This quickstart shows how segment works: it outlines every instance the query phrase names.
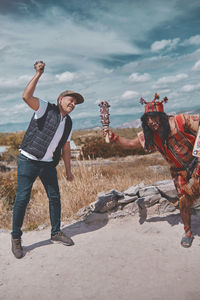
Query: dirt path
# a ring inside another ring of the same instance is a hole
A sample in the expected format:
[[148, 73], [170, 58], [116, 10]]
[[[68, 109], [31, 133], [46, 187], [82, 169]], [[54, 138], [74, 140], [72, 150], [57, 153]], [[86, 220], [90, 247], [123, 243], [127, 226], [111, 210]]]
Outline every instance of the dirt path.
[[0, 233], [0, 299], [5, 300], [61, 300], [95, 300], [171, 300], [200, 300], [199, 270], [200, 264], [200, 232], [199, 215], [193, 217], [193, 230], [196, 234], [191, 248], [185, 249], [180, 246], [180, 240], [183, 228], [178, 214], [173, 214], [168, 217], [150, 217], [144, 224], [140, 225], [137, 216], [113, 220], [100, 225], [87, 225], [81, 221], [65, 227], [64, 231], [73, 238], [75, 245], [70, 248], [59, 244], [51, 244], [49, 238], [49, 229], [24, 233], [23, 241], [25, 256], [20, 260], [15, 259], [10, 250], [10, 235], [7, 231]]

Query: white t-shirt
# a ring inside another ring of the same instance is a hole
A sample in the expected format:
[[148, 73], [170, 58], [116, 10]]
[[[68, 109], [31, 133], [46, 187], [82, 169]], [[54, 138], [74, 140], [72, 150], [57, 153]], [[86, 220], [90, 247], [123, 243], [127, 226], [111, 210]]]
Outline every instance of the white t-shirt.
[[[61, 117], [60, 123], [52, 140], [50, 143], [44, 156], [42, 159], [37, 159], [36, 157], [21, 149], [20, 150], [22, 154], [31, 159], [36, 160], [48, 162], [53, 161], [53, 154], [63, 134], [65, 126], [66, 117], [62, 118], [62, 114]], [[39, 107], [37, 111], [35, 111], [34, 118], [34, 119], [38, 119], [42, 117], [44, 114], [47, 108], [48, 102], [47, 102], [43, 100], [39, 99]], [[68, 138], [67, 140], [69, 143], [71, 138], [72, 132], [72, 130], [71, 130]]]

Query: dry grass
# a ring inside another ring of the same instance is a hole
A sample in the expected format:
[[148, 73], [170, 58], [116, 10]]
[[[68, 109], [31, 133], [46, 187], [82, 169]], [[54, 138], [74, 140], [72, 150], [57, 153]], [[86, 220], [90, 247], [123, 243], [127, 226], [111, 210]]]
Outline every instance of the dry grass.
[[[97, 194], [103, 191], [108, 191], [112, 189], [123, 191], [132, 185], [142, 182], [149, 184], [160, 180], [169, 179], [170, 175], [165, 162], [158, 153], [151, 154], [153, 155], [127, 157], [116, 160], [84, 161], [77, 161], [73, 167], [73, 173], [75, 177], [74, 182], [68, 182], [65, 178], [65, 173], [62, 164], [59, 165], [58, 170], [58, 174], [60, 190], [62, 202], [62, 221], [69, 220], [81, 208], [96, 200]], [[36, 180], [34, 184], [30, 203], [27, 210], [24, 223], [24, 230], [30, 230], [36, 228], [40, 225], [43, 224], [49, 225], [49, 215], [48, 200], [43, 187], [40, 181]], [[11, 211], [7, 211], [0, 205], [0, 211], [1, 215], [0, 220], [0, 227], [11, 228]], [[153, 165], [157, 165], [164, 166], [155, 172], [150, 168], [148, 168]]]

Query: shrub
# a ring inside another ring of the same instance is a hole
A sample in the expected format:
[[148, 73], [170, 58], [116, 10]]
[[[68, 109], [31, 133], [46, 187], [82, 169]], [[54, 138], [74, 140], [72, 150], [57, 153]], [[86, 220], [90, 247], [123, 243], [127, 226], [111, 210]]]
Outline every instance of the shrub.
[[93, 137], [86, 139], [82, 147], [82, 151], [81, 156], [82, 159], [89, 159], [87, 158], [95, 159], [99, 157], [103, 158], [116, 157], [124, 157], [129, 155], [140, 154], [145, 154], [144, 150], [143, 149], [137, 150], [126, 150], [120, 147], [116, 144], [111, 142], [110, 144], [107, 144], [104, 139], [105, 138], [99, 137]]
[[1, 206], [6, 210], [12, 210], [15, 198], [17, 181], [17, 176], [16, 172], [8, 172], [10, 173], [2, 174], [1, 172], [0, 185], [0, 196]]
[[24, 132], [18, 132], [20, 133], [10, 134], [6, 136], [2, 136], [4, 137], [4, 140], [1, 136], [1, 140], [0, 138], [2, 144], [9, 146], [7, 150], [1, 154], [1, 160], [7, 162], [16, 161], [19, 154], [19, 150], [24, 134]]

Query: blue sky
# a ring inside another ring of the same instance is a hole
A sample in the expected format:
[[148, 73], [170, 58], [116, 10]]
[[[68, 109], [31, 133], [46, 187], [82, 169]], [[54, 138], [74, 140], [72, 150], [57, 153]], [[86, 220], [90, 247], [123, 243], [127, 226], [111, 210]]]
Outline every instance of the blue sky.
[[0, 104], [0, 125], [8, 123], [19, 123], [30, 119], [32, 112], [23, 101], [21, 96], [26, 85], [34, 73], [33, 65], [36, 60], [43, 60], [46, 64], [46, 70], [38, 84], [35, 95], [45, 100], [53, 102], [57, 99], [58, 94], [64, 90], [71, 89], [82, 93], [85, 98], [85, 103], [76, 107], [72, 116], [77, 125], [86, 120], [85, 124], [89, 124], [90, 118], [96, 119], [99, 126], [99, 109], [97, 105], [99, 101], [106, 100], [111, 104], [111, 117], [128, 115], [132, 119], [136, 118], [143, 113], [143, 107], [138, 103], [140, 96], [151, 101], [155, 92], [159, 93], [161, 98], [166, 96], [170, 99], [166, 107], [166, 112], [172, 112], [184, 109], [189, 110], [200, 104], [200, 0], [194, 0], [148, 0], [114, 0], [65, 0], [39, 0], [0, 0], [0, 7]]

